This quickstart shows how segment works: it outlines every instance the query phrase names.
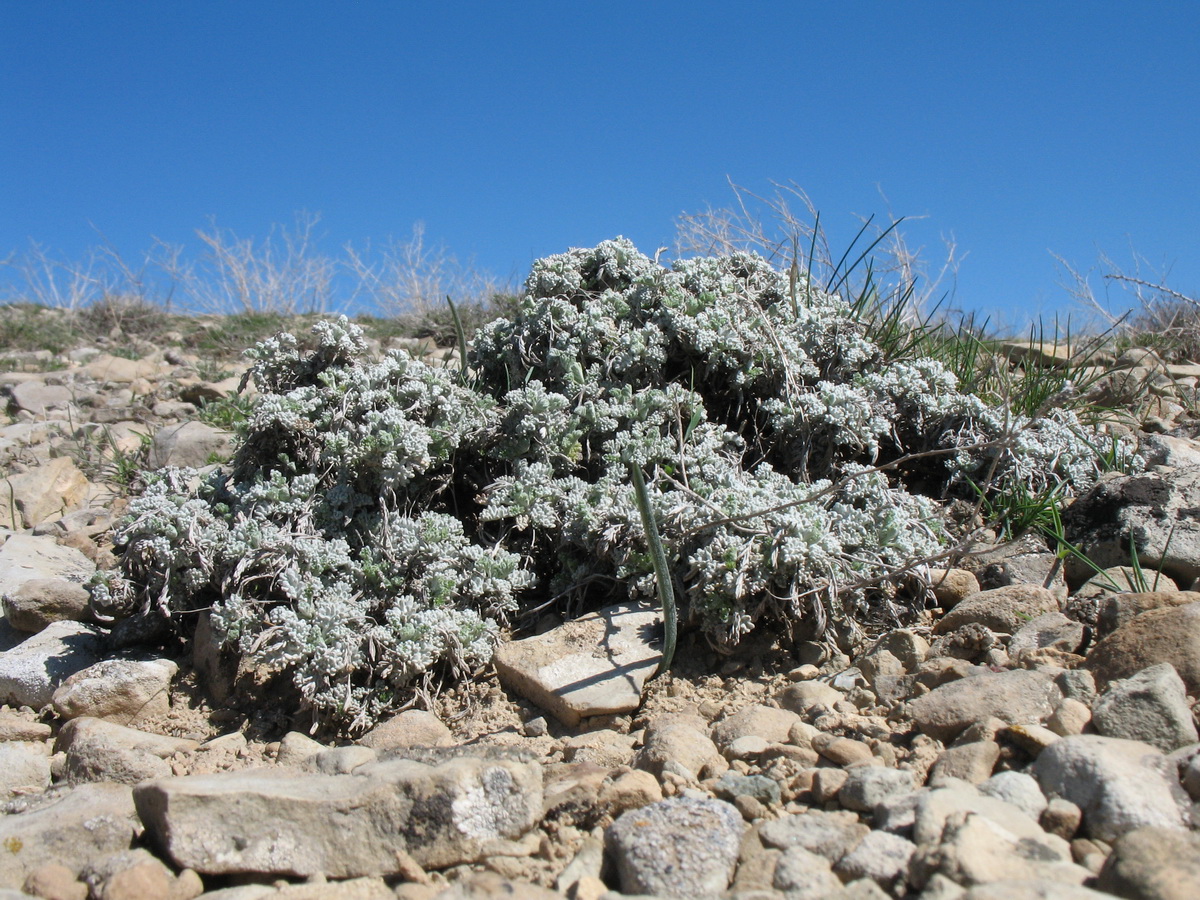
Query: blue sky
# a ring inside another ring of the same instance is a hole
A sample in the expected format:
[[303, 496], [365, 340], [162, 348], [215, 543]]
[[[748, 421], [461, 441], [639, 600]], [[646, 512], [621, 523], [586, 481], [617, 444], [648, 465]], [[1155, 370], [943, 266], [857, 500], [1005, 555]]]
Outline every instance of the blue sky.
[[913, 216], [906, 235], [935, 264], [952, 234], [962, 259], [954, 304], [1010, 322], [1071, 307], [1050, 251], [1087, 270], [1103, 251], [1128, 264], [1130, 245], [1169, 273], [1176, 290], [1200, 293], [1200, 3], [892, 2], [438, 2], [81, 2], [0, 4], [0, 259], [36, 241], [65, 257], [80, 257], [100, 233], [132, 259], [157, 239], [186, 244], [209, 220], [248, 238], [305, 210], [320, 214], [325, 248], [408, 235], [414, 222], [460, 257], [503, 276], [522, 277], [534, 258], [624, 233], [648, 253], [671, 242], [678, 214], [733, 202], [727, 179], [760, 193], [792, 180], [811, 195], [836, 248], [853, 237], [862, 214]]

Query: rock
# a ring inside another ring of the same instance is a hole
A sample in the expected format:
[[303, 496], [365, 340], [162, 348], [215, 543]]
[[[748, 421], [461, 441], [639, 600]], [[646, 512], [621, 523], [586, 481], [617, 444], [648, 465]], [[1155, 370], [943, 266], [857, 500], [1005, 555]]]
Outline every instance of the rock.
[[1091, 872], [1071, 861], [1069, 845], [1061, 839], [1037, 830], [1023, 834], [1015, 834], [987, 815], [964, 811], [947, 818], [939, 841], [923, 847], [913, 863], [918, 873], [916, 881], [923, 884], [934, 870], [962, 885], [969, 886], [1008, 879], [1022, 879], [1061, 882], [1079, 885], [1089, 878]]
[[32, 380], [11, 387], [7, 392], [18, 409], [24, 410], [36, 417], [46, 417], [51, 410], [67, 410], [74, 401], [74, 390], [64, 385], [51, 385], [39, 380]]
[[1044, 793], [1070, 800], [1083, 810], [1083, 829], [1087, 836], [1110, 842], [1130, 831], [1147, 825], [1182, 830], [1186, 825], [1185, 812], [1189, 804], [1166, 759], [1158, 750], [1144, 743], [1095, 735], [1079, 735], [1062, 738], [1042, 752], [1035, 762], [1033, 771]]
[[868, 762], [874, 759], [870, 746], [860, 741], [835, 735], [825, 732], [821, 732], [813, 737], [810, 742], [813, 749], [826, 759], [840, 766], [846, 766], [856, 763]]
[[1082, 810], [1076, 805], [1067, 800], [1055, 797], [1050, 799], [1038, 822], [1047, 833], [1056, 835], [1068, 841], [1074, 838], [1082, 822]]
[[1190, 695], [1200, 694], [1200, 602], [1180, 606], [1152, 609], [1138, 615], [1099, 642], [1090, 653], [1085, 664], [1093, 673], [1098, 684], [1102, 686], [1114, 680], [1127, 678], [1157, 663], [1171, 663]]
[[56, 457], [21, 474], [0, 478], [0, 527], [19, 529], [31, 528], [65, 512], [78, 509], [86, 503], [91, 485], [83, 474], [68, 457]]
[[931, 569], [929, 575], [932, 592], [939, 605], [945, 609], [949, 610], [963, 600], [979, 592], [981, 588], [976, 575], [970, 571], [958, 568], [949, 569]]
[[35, 579], [57, 578], [81, 584], [91, 577], [96, 568], [94, 563], [77, 550], [62, 546], [51, 536], [11, 535], [0, 549], [0, 594], [13, 594], [26, 582]]
[[1161, 663], [1145, 669], [1129, 678], [1112, 681], [1103, 695], [1092, 706], [1092, 721], [1097, 732], [1102, 735], [1146, 742], [1166, 753], [1199, 740], [1183, 682], [1170, 663]]
[[1200, 446], [1193, 440], [1162, 434], [1141, 434], [1139, 442], [1139, 452], [1146, 460], [1148, 465], [1159, 465], [1176, 468], [1200, 465]]
[[606, 842], [616, 866], [622, 891], [626, 893], [650, 893], [666, 898], [694, 898], [718, 894], [729, 885], [737, 862], [743, 828], [742, 817], [731, 804], [716, 800], [667, 799], [624, 814], [606, 831]]
[[724, 751], [737, 739], [748, 736], [755, 736], [770, 742], [787, 743], [792, 725], [800, 721], [800, 717], [792, 711], [758, 704], [753, 704], [743, 708], [714, 726], [711, 733], [712, 740], [720, 750]]
[[280, 742], [276, 758], [276, 764], [283, 766], [297, 766], [327, 749], [325, 745], [313, 739], [302, 733], [293, 731], [284, 735]]
[[1105, 599], [1115, 594], [1140, 591], [1143, 585], [1153, 592], [1173, 592], [1179, 590], [1176, 582], [1168, 576], [1156, 571], [1142, 572], [1130, 566], [1112, 566], [1095, 574], [1074, 591], [1065, 604], [1064, 610], [1071, 618], [1084, 624], [1095, 625], [1099, 618], [1100, 609]]
[[566, 762], [586, 761], [608, 768], [629, 765], [634, 755], [634, 737], [605, 729], [568, 737], [563, 740], [563, 757]]
[[778, 805], [781, 801], [781, 789], [779, 783], [772, 778], [762, 775], [746, 775], [730, 771], [722, 775], [713, 787], [713, 792], [722, 799], [734, 802], [740, 797], [752, 797], [764, 806]]
[[980, 793], [1003, 801], [1019, 809], [1035, 821], [1039, 821], [1042, 814], [1047, 807], [1048, 802], [1036, 778], [1024, 772], [1008, 770], [997, 773], [979, 785]]
[[55, 622], [40, 632], [0, 655], [0, 700], [39, 709], [51, 702], [55, 689], [69, 676], [95, 663], [102, 652], [102, 634], [96, 627], [74, 622]]
[[847, 779], [838, 793], [839, 802], [845, 808], [862, 812], [870, 812], [880, 803], [891, 797], [910, 793], [915, 790], [912, 773], [906, 770], [873, 766], [856, 766], [847, 770]]
[[119, 725], [132, 725], [140, 721], [147, 721], [167, 712], [170, 708], [169, 695], [171, 682], [178, 671], [178, 664], [168, 659], [144, 660], [111, 659], [102, 661], [79, 671], [67, 678], [54, 692], [52, 702], [56, 712], [65, 720], [86, 716], [105, 719]]
[[857, 846], [843, 857], [834, 867], [837, 874], [846, 882], [861, 878], [868, 878], [889, 889], [903, 881], [907, 873], [909, 864], [916, 847], [912, 842], [902, 837], [883, 831], [870, 831]]
[[[1019, 839], [1042, 840], [1045, 836], [1036, 819], [1029, 816], [1021, 808], [977, 790], [964, 782], [923, 791], [915, 810], [912, 838], [919, 846], [933, 845], [938, 842], [949, 818], [956, 815], [973, 814], [983, 816]], [[1063, 854], [1069, 853], [1065, 842], [1061, 842]]]
[[115, 873], [105, 882], [101, 895], [101, 900], [144, 900], [155, 897], [166, 898], [171, 896], [175, 880], [169, 869], [158, 860], [138, 863]]
[[149, 837], [177, 864], [204, 874], [255, 872], [300, 877], [323, 874], [331, 878], [391, 875], [402, 870], [396, 851], [403, 850], [423, 868], [440, 868], [478, 860], [524, 835], [542, 815], [541, 769], [538, 764], [499, 756], [491, 759], [446, 755], [428, 764], [398, 757], [363, 766], [353, 775], [294, 775], [285, 770], [263, 770], [161, 779], [136, 786], [134, 800]]
[[159, 364], [151, 360], [134, 360], [102, 352], [83, 367], [83, 372], [92, 379], [101, 382], [120, 384], [131, 384], [138, 380], [152, 377], [160, 372]]
[[166, 737], [136, 730], [101, 719], [83, 717], [70, 720], [60, 730], [54, 747], [65, 754], [65, 776], [70, 783], [106, 781], [133, 785], [145, 780], [168, 776], [172, 772], [166, 760], [177, 752], [195, 750], [198, 744], [188, 739]]
[[1072, 698], [1066, 697], [1061, 701], [1047, 720], [1046, 725], [1048, 729], [1061, 736], [1083, 733], [1086, 727], [1091, 721], [1092, 713], [1088, 705]]
[[1181, 606], [1200, 601], [1200, 592], [1184, 591], [1156, 590], [1158, 591], [1119, 593], [1105, 596], [1100, 603], [1097, 621], [1097, 630], [1100, 637], [1105, 637], [1130, 622], [1137, 616], [1152, 609]]
[[1085, 629], [1083, 623], [1070, 619], [1058, 611], [1045, 613], [1032, 619], [1021, 626], [1012, 636], [1007, 647], [1009, 655], [1016, 660], [1023, 651], [1041, 649], [1049, 647], [1061, 650], [1068, 653], [1076, 653], [1082, 645], [1085, 637]]
[[782, 708], [802, 716], [818, 706], [831, 708], [838, 702], [844, 699], [842, 692], [828, 684], [818, 681], [804, 681], [788, 685], [780, 692], [777, 698]]
[[1010, 724], [1040, 721], [1050, 714], [1062, 697], [1052, 674], [1042, 671], [1019, 669], [974, 675], [944, 684], [908, 703], [908, 710], [919, 730], [939, 740], [949, 741], [973, 723], [994, 716]]
[[3, 596], [3, 614], [13, 628], [30, 633], [37, 633], [53, 621], [86, 621], [89, 617], [90, 592], [81, 585], [59, 578], [31, 579], [23, 583], [14, 591]]
[[77, 872], [88, 866], [129, 848], [141, 830], [128, 787], [109, 783], [83, 785], [41, 797], [26, 811], [0, 816], [0, 845], [6, 852], [0, 853], [0, 888], [19, 889], [34, 870], [49, 863], [60, 863]]
[[941, 753], [930, 772], [929, 779], [930, 786], [937, 786], [949, 779], [961, 780], [973, 784], [981, 784], [991, 776], [1000, 755], [1001, 747], [994, 741], [973, 741], [948, 748]]
[[0, 709], [0, 742], [17, 741], [43, 741], [51, 736], [52, 730], [49, 725]]
[[[483, 872], [436, 894], [437, 900], [500, 900], [504, 898], [519, 898], [523, 900], [561, 900], [561, 895], [554, 891], [529, 883], [506, 878], [494, 872]], [[394, 900], [395, 895], [384, 887], [385, 893], [363, 895], [361, 900]], [[281, 896], [281, 900], [325, 900], [326, 894], [313, 893], [304, 897]], [[328, 897], [332, 900], [342, 900], [341, 895]], [[344, 900], [359, 900], [348, 897]]]
[[[638, 770], [625, 772], [602, 786], [598, 798], [599, 806], [615, 818], [627, 810], [638, 809], [663, 799], [662, 791], [657, 781], [650, 773]], [[773, 781], [777, 793], [779, 786]]]
[[705, 723], [697, 717], [674, 714], [656, 716], [646, 727], [643, 747], [634, 758], [634, 766], [660, 776], [668, 764], [681, 768], [697, 779], [705, 772], [720, 774], [727, 768], [727, 764], [714, 743], [707, 735]]
[[160, 469], [169, 466], [201, 468], [213, 461], [226, 459], [231, 455], [233, 435], [229, 432], [210, 426], [198, 421], [189, 421], [182, 424], [162, 427], [154, 435], [149, 454], [148, 465], [150, 469]]
[[1032, 619], [1049, 612], [1058, 612], [1058, 602], [1054, 594], [1044, 588], [1029, 584], [1013, 584], [977, 593], [959, 603], [936, 623], [934, 630], [936, 634], [945, 634], [967, 624], [979, 624], [996, 632], [1012, 634]]
[[88, 900], [88, 886], [77, 879], [75, 872], [60, 863], [48, 863], [35, 869], [27, 876], [24, 886], [25, 893], [48, 900]]
[[337, 775], [352, 774], [360, 767], [376, 761], [378, 757], [373, 749], [360, 746], [350, 746], [325, 749], [303, 761], [300, 765], [301, 769], [307, 772], [326, 775]]
[[661, 661], [661, 652], [653, 648], [651, 635], [657, 631], [659, 612], [648, 604], [630, 602], [611, 606], [568, 622], [541, 635], [499, 645], [492, 660], [502, 684], [551, 713], [568, 726], [574, 726], [584, 717], [630, 712], [640, 705], [643, 686]]
[[789, 898], [819, 898], [837, 895], [841, 888], [841, 881], [833, 871], [831, 864], [827, 859], [800, 846], [794, 846], [787, 849], [778, 857], [773, 876], [773, 886], [784, 893]]
[[378, 751], [400, 748], [427, 746], [447, 747], [453, 745], [454, 739], [449, 729], [434, 713], [419, 709], [410, 709], [403, 711], [377, 726], [358, 739], [357, 743]]
[[[1102, 477], [1092, 489], [1069, 506], [1062, 515], [1066, 536], [1097, 567], [1131, 565], [1131, 542], [1143, 570], [1160, 570], [1181, 584], [1189, 584], [1200, 575], [1200, 523], [1191, 512], [1200, 507], [1200, 467], [1189, 466], [1185, 468], [1156, 470], [1134, 475], [1111, 474]], [[1093, 570], [1071, 555], [1065, 563], [1067, 577], [1073, 583], [1081, 583], [1093, 574]]]
[[1096, 881], [1097, 889], [1131, 900], [1193, 900], [1200, 895], [1200, 836], [1162, 828], [1144, 827], [1128, 832], [1117, 840]]
[[46, 754], [19, 743], [1, 743], [0, 748], [0, 802], [5, 802], [15, 795], [40, 792], [49, 786], [51, 779], [50, 762]]
[[811, 809], [805, 813], [790, 815], [762, 824], [759, 834], [764, 845], [786, 851], [794, 847], [800, 847], [825, 859], [831, 864], [835, 864], [854, 848], [871, 830], [860, 822], [857, 816], [848, 812], [834, 813]]

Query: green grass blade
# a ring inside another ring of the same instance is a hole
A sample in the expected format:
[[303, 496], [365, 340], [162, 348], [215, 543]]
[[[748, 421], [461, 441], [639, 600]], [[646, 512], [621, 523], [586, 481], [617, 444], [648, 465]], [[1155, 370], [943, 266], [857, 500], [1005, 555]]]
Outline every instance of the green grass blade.
[[655, 678], [669, 670], [675, 652], [677, 636], [677, 615], [671, 573], [652, 509], [648, 490], [640, 466], [630, 462], [628, 466], [644, 531], [650, 548], [656, 580], [657, 591], [662, 608], [664, 627], [664, 645], [661, 661], [655, 673]]

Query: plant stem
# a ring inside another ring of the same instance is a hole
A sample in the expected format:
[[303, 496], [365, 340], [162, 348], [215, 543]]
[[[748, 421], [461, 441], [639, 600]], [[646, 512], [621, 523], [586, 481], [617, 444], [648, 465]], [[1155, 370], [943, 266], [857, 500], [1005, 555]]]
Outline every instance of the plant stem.
[[632, 462], [628, 465], [643, 526], [650, 549], [655, 572], [657, 592], [661, 603], [664, 625], [664, 643], [662, 656], [654, 678], [669, 670], [675, 651], [677, 635], [677, 614], [673, 589], [672, 578], [651, 505], [648, 490], [640, 467]]

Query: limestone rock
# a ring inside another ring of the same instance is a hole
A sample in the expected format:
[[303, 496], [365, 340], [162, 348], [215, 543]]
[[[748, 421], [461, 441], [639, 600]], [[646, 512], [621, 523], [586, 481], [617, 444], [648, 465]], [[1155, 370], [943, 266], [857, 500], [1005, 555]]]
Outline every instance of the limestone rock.
[[357, 743], [378, 751], [400, 748], [427, 746], [450, 746], [455, 742], [448, 727], [433, 712], [417, 709], [410, 709], [403, 711], [377, 726], [358, 739]]
[[657, 775], [669, 769], [677, 771], [681, 769], [694, 778], [699, 778], [701, 773], [720, 774], [727, 768], [727, 763], [709, 736], [703, 720], [696, 717], [677, 714], [667, 714], [653, 718], [646, 728], [643, 746], [634, 759], [634, 766]]
[[759, 832], [764, 845], [784, 850], [799, 847], [823, 857], [831, 864], [835, 864], [854, 848], [871, 830], [859, 821], [855, 814], [847, 812], [828, 812], [812, 809], [804, 813], [790, 815], [763, 824]]
[[1079, 735], [1062, 738], [1042, 752], [1035, 762], [1033, 771], [1045, 793], [1070, 800], [1083, 810], [1083, 828], [1086, 836], [1111, 842], [1127, 832], [1145, 826], [1184, 829], [1189, 802], [1164, 756], [1155, 748], [1145, 743], [1095, 735]]
[[148, 465], [152, 470], [170, 466], [201, 468], [214, 459], [227, 459], [232, 449], [232, 434], [198, 421], [189, 421], [182, 424], [163, 427], [155, 433], [150, 449]]
[[776, 864], [773, 879], [773, 886], [787, 897], [810, 898], [837, 896], [841, 888], [840, 878], [832, 871], [832, 866], [828, 859], [801, 846], [793, 846], [783, 851]]
[[87, 500], [91, 484], [69, 457], [56, 457], [21, 474], [0, 478], [0, 527], [27, 529], [69, 511], [79, 509]]
[[95, 663], [102, 652], [102, 633], [92, 626], [74, 622], [56, 622], [0, 655], [0, 701], [29, 706], [39, 709], [51, 702], [55, 689], [69, 676]]
[[649, 893], [665, 898], [695, 898], [719, 894], [730, 884], [737, 861], [743, 828], [742, 817], [732, 805], [719, 800], [668, 799], [622, 814], [606, 833], [606, 842], [615, 861], [622, 890], [625, 894]]
[[1049, 612], [1059, 612], [1058, 602], [1054, 594], [1044, 588], [1030, 584], [1014, 584], [977, 593], [959, 603], [936, 623], [934, 631], [939, 634], [948, 633], [966, 624], [979, 624], [996, 632], [1011, 634], [1017, 631], [1030, 620]]
[[90, 592], [81, 585], [61, 578], [38, 578], [25, 581], [13, 591], [3, 596], [3, 614], [13, 628], [30, 633], [37, 633], [53, 621], [86, 621], [89, 617]]
[[170, 659], [142, 660], [111, 659], [102, 661], [70, 676], [55, 690], [52, 700], [56, 712], [65, 720], [86, 716], [101, 718], [120, 725], [132, 725], [140, 721], [147, 721], [168, 711], [170, 686], [179, 666]]
[[139, 785], [133, 792], [138, 812], [152, 840], [177, 864], [204, 874], [256, 872], [298, 877], [323, 874], [331, 878], [394, 875], [403, 869], [396, 851], [403, 851], [424, 868], [439, 868], [477, 860], [523, 836], [540, 818], [542, 811], [541, 766], [517, 759], [447, 756], [437, 763], [398, 758], [363, 766], [352, 775], [295, 775], [285, 770], [263, 770], [161, 779]]
[[[1141, 568], [1161, 570], [1181, 584], [1189, 584], [1200, 575], [1200, 522], [1191, 511], [1200, 507], [1200, 467], [1190, 467], [1155, 470], [1133, 475], [1112, 474], [1101, 478], [1094, 487], [1065, 510], [1063, 518], [1067, 538], [1095, 565], [1105, 567], [1131, 564], [1131, 536]], [[1068, 579], [1079, 584], [1092, 575], [1094, 571], [1072, 555], [1065, 564]]]
[[757, 704], [753, 704], [743, 708], [714, 726], [712, 730], [712, 739], [717, 746], [724, 751], [737, 739], [747, 736], [757, 736], [769, 742], [784, 743], [788, 741], [791, 727], [801, 720], [797, 714], [788, 710]]
[[18, 743], [0, 743], [0, 802], [4, 802], [17, 794], [40, 792], [49, 786], [51, 778], [50, 762], [45, 753]]
[[140, 830], [129, 787], [108, 783], [99, 783], [80, 786], [40, 798], [26, 811], [0, 816], [0, 845], [5, 852], [0, 853], [0, 888], [19, 889], [32, 871], [48, 863], [60, 863], [77, 872], [87, 866], [130, 848]]
[[1125, 679], [1112, 681], [1103, 695], [1092, 706], [1092, 720], [1097, 732], [1102, 735], [1146, 742], [1167, 753], [1199, 739], [1183, 683], [1171, 663], [1159, 663]]
[[499, 646], [492, 660], [500, 680], [511, 689], [554, 715], [570, 727], [584, 717], [630, 712], [640, 705], [643, 686], [661, 661], [661, 652], [651, 645], [657, 640], [659, 612], [647, 604], [630, 602], [611, 606], [568, 622], [543, 634]]
[[1191, 695], [1200, 694], [1200, 603], [1190, 603], [1185, 605], [1152, 609], [1138, 615], [1099, 642], [1090, 653], [1085, 664], [1093, 673], [1098, 684], [1102, 686], [1111, 681], [1129, 677], [1155, 664], [1166, 662], [1173, 666]]
[[974, 675], [944, 684], [910, 702], [907, 707], [919, 730], [939, 740], [951, 740], [974, 722], [993, 716], [1011, 724], [1040, 721], [1049, 715], [1062, 697], [1051, 673], [1023, 669]]
[[53, 537], [16, 534], [8, 538], [0, 549], [0, 595], [14, 593], [25, 582], [36, 579], [58, 578], [80, 584], [90, 578], [96, 567], [94, 563], [77, 550], [60, 545]]
[[1098, 889], [1131, 900], [1193, 900], [1200, 895], [1200, 836], [1162, 828], [1144, 827], [1129, 832], [1116, 841], [1096, 883]]
[[197, 742], [185, 739], [166, 737], [129, 728], [100, 719], [85, 717], [71, 720], [61, 727], [56, 742], [56, 749], [65, 753], [65, 776], [70, 783], [105, 781], [133, 785], [145, 780], [170, 775], [171, 769], [165, 760], [177, 752], [197, 749]]
[[51, 410], [65, 410], [75, 401], [74, 390], [64, 385], [49, 384], [39, 380], [32, 380], [12, 386], [7, 392], [18, 409], [24, 410], [36, 417], [45, 417]]

